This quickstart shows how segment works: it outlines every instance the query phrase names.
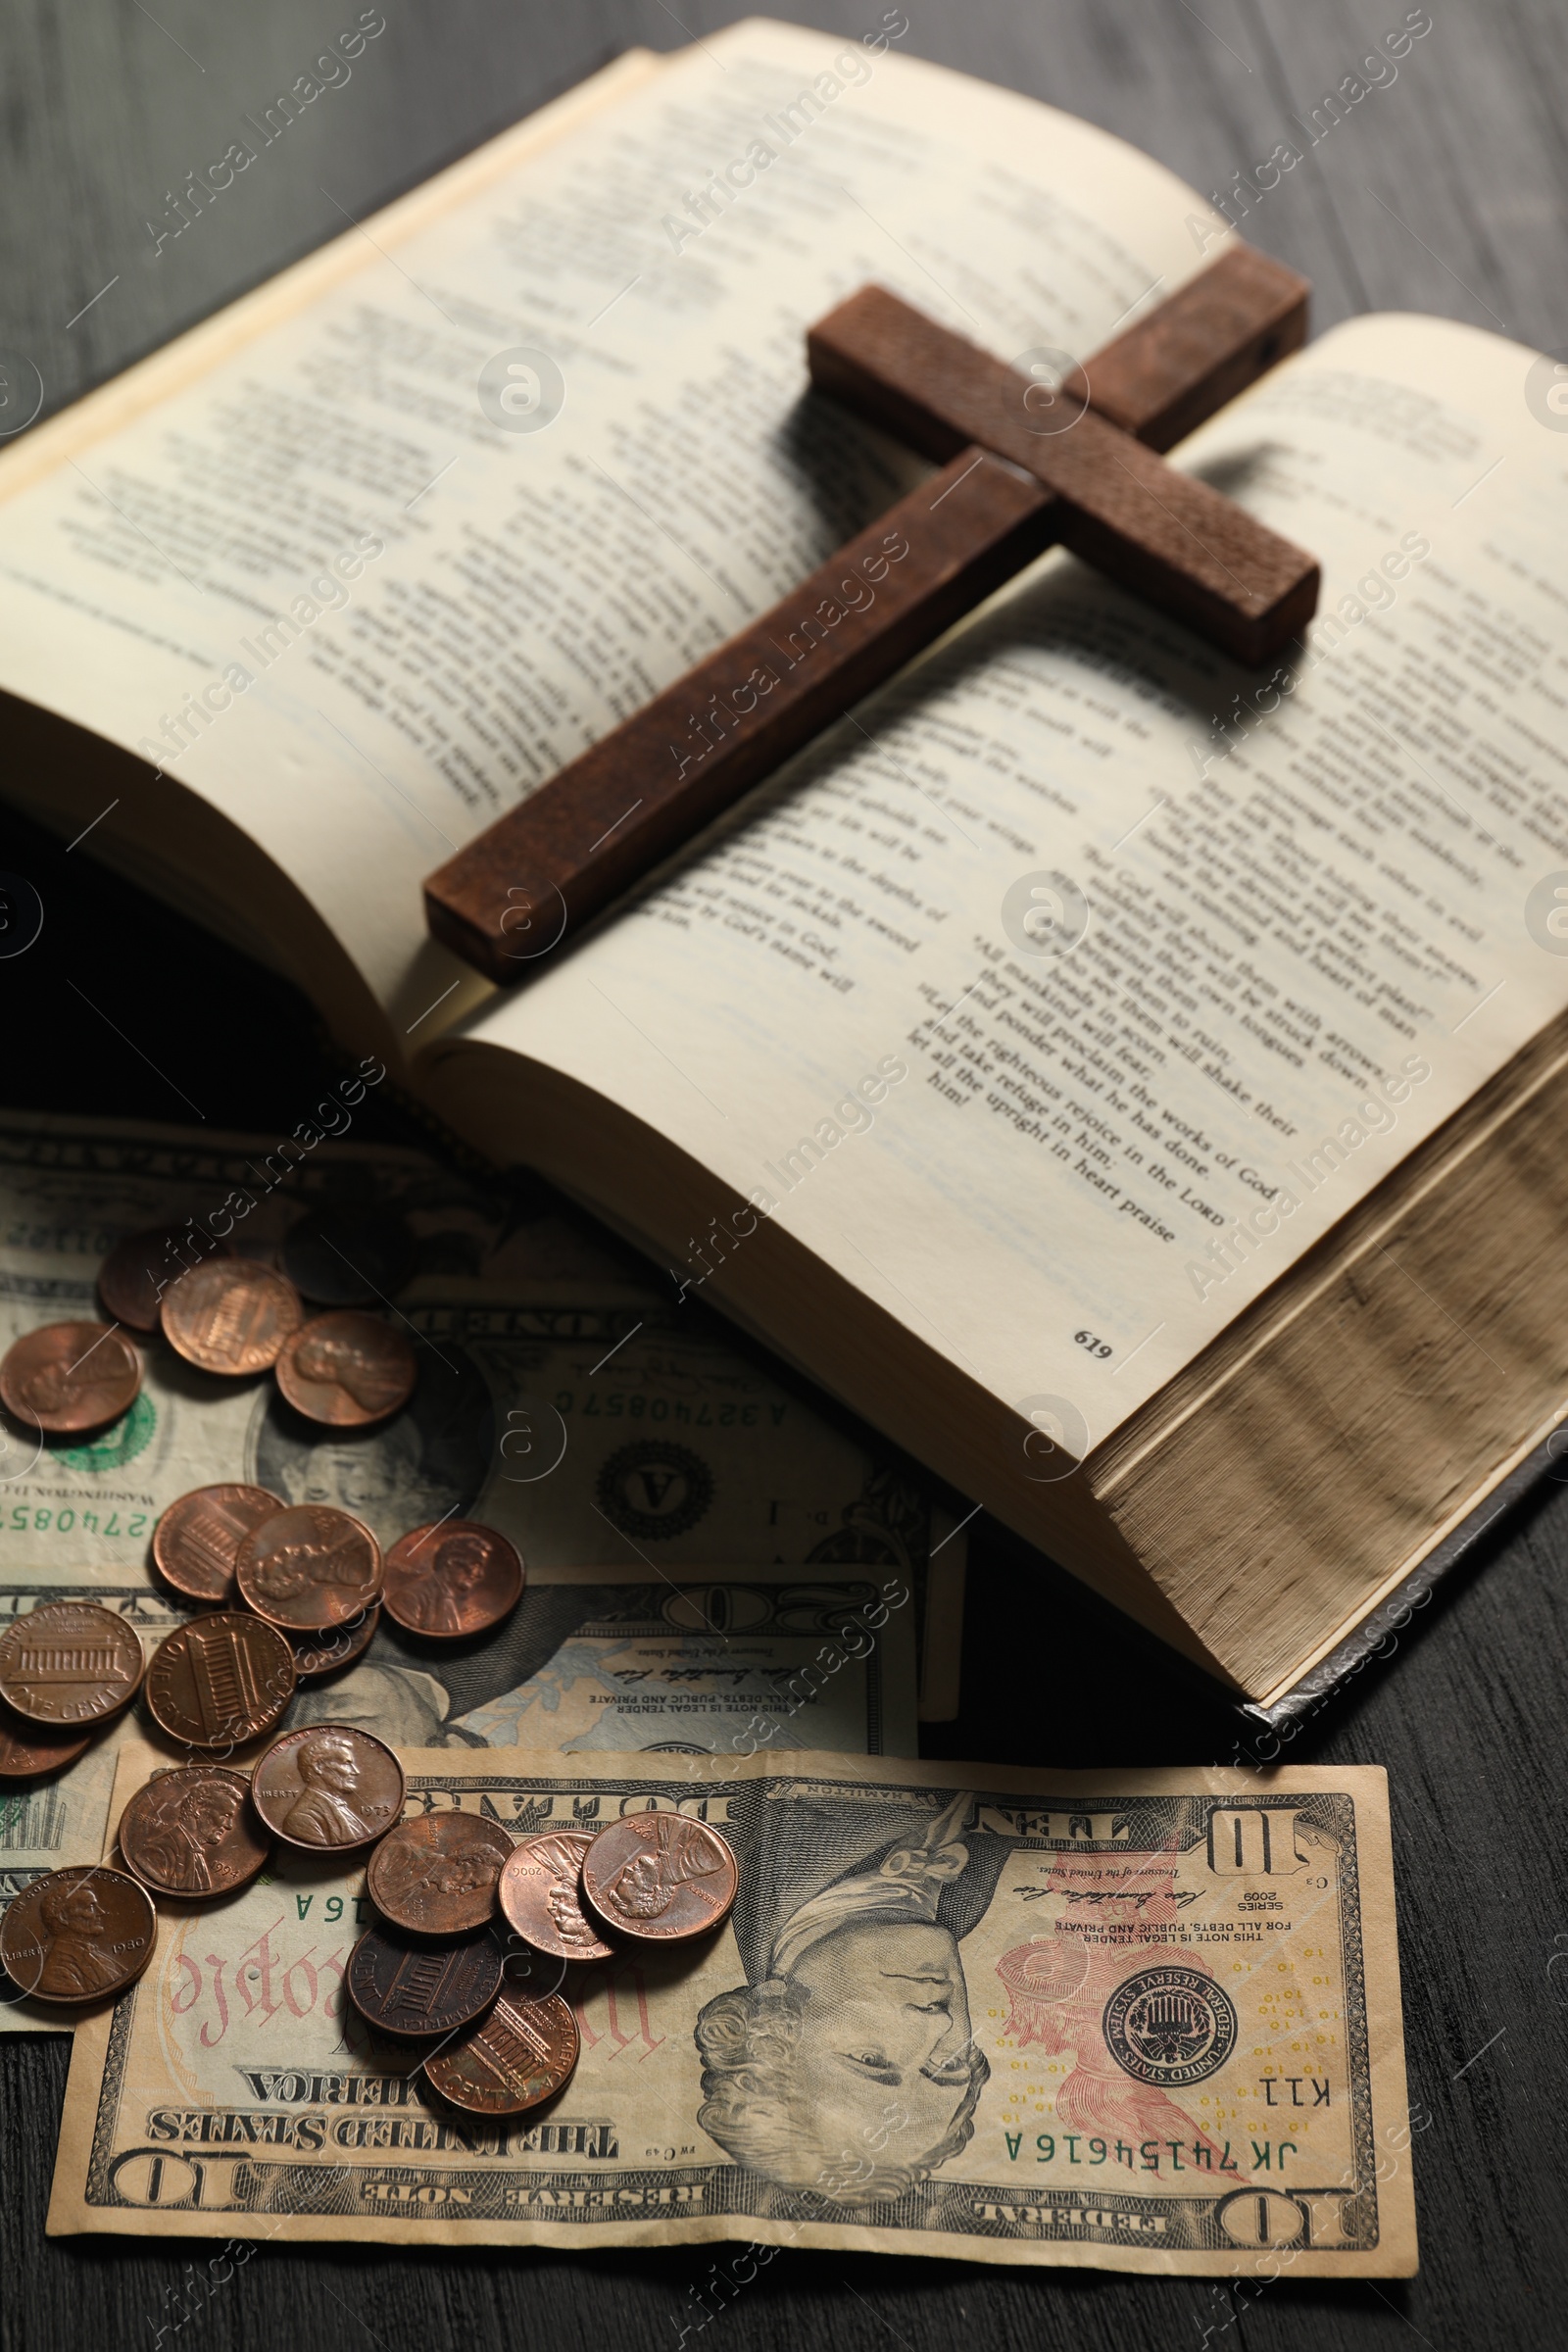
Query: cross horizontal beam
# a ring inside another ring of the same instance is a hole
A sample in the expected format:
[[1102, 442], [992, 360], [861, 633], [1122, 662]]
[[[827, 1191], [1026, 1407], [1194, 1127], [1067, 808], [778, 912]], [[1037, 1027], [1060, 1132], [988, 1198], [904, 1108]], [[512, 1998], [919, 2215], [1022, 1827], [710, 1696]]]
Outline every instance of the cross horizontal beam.
[[[1022, 419], [1028, 381], [952, 336], [949, 343], [985, 366], [997, 408], [984, 414], [953, 390], [954, 352], [936, 347], [937, 382], [902, 373], [901, 346], [885, 335], [857, 340], [857, 317], [880, 328], [895, 298], [869, 288], [823, 320], [808, 340], [815, 380], [947, 463], [777, 604], [559, 772], [428, 878], [424, 892], [430, 931], [492, 979], [506, 985], [527, 976], [540, 959], [1071, 527], [1082, 544], [1106, 528], [1105, 502], [1069, 463], [1064, 493], [1033, 464], [995, 447], [1009, 405]], [[1305, 339], [1307, 285], [1294, 273], [1245, 245], [1237, 244], [1086, 364], [1091, 406], [1059, 442], [1102, 426], [1143, 508], [1190, 478], [1159, 467], [1157, 490], [1140, 469], [1149, 450], [1168, 446]], [[1148, 575], [1189, 618], [1206, 597], [1227, 629], [1256, 625], [1223, 576], [1224, 550], [1238, 548], [1234, 524], [1177, 491], [1174, 511], [1186, 528], [1194, 515], [1216, 549], [1200, 566], [1167, 561], [1173, 533], [1164, 517]], [[1262, 611], [1310, 617], [1316, 566], [1290, 549]], [[1042, 437], [1016, 425], [1031, 460]], [[1245, 561], [1258, 562], [1257, 541], [1246, 533]], [[1260, 597], [1269, 583], [1254, 576], [1249, 594]]]
[[885, 290], [865, 287], [810, 330], [807, 347], [814, 384], [933, 457], [945, 460], [966, 445], [983, 445], [1032, 473], [1057, 499], [1054, 536], [1100, 569], [1251, 665], [1267, 660], [1306, 625], [1316, 608], [1320, 572], [1316, 562], [1200, 479], [1176, 470], [1101, 412], [1098, 389], [1105, 360], [1064, 375], [1046, 408], [1034, 405], [1041, 387]]

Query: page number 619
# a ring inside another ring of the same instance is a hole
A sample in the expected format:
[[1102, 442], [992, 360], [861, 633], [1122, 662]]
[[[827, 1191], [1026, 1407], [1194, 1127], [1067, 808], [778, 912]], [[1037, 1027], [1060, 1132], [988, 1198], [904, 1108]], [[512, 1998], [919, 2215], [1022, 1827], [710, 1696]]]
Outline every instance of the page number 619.
[[1112, 1344], [1105, 1343], [1087, 1330], [1079, 1330], [1074, 1336], [1076, 1344], [1084, 1348], [1095, 1357], [1102, 1360], [1109, 1358], [1113, 1352]]

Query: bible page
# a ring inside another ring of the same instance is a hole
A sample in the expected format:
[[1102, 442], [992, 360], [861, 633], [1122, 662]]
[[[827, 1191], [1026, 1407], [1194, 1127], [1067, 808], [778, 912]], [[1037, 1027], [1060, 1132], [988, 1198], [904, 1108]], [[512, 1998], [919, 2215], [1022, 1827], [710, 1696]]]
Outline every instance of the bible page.
[[[1188, 224], [1199, 200], [1162, 168], [1073, 118], [898, 54], [908, 24], [897, 9], [842, 40], [754, 21], [693, 47], [484, 178], [477, 193], [406, 234], [349, 229], [364, 258], [300, 311], [216, 360], [197, 380], [88, 442], [77, 434], [45, 479], [19, 444], [0, 546], [0, 684], [140, 755], [215, 804], [302, 888], [392, 1018], [418, 1045], [478, 984], [425, 935], [420, 879], [514, 803], [774, 601], [924, 473], [921, 462], [806, 392], [805, 328], [866, 279], [880, 280], [1006, 358], [1046, 343], [1090, 351], [1209, 259]], [[257, 122], [255, 152], [222, 201], [243, 202], [243, 172], [268, 169], [266, 123]]]
[[[569, 1071], [710, 1168], [735, 1205], [675, 1250], [674, 1281], [725, 1284], [772, 1219], [914, 1334], [1081, 1456], [1159, 1388], [1568, 1002], [1568, 459], [1533, 354], [1472, 328], [1383, 317], [1337, 327], [1187, 442], [1179, 460], [1322, 559], [1325, 591], [1305, 642], [1271, 673], [1243, 670], [1062, 553], [1049, 554], [722, 824], [698, 855], [554, 971], [473, 1018], [468, 1036]], [[774, 1335], [821, 1369], [832, 1349]]]

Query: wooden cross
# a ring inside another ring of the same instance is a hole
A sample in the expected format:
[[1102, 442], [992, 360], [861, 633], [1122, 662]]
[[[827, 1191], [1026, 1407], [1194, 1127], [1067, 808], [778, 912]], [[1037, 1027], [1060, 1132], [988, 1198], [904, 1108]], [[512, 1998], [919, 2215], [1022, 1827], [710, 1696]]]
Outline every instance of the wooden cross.
[[1304, 340], [1308, 287], [1295, 272], [1239, 243], [1081, 368], [1043, 383], [1010, 368], [883, 289], [866, 286], [808, 330], [812, 383], [943, 466], [764, 614], [554, 776], [426, 880], [429, 929], [495, 982], [511, 983], [1048, 546], [1059, 542], [1247, 664], [1266, 662], [1302, 630], [1317, 607], [1318, 564], [1203, 483], [1163, 464], [1159, 455]]

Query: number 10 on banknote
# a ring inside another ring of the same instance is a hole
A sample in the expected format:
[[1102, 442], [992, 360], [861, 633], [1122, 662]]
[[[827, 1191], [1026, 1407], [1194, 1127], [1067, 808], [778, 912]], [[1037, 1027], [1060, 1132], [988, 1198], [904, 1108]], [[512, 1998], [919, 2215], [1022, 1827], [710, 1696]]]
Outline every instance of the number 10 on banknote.
[[[719, 1827], [741, 1865], [732, 1916], [706, 1946], [617, 1955], [564, 1975], [583, 2036], [580, 2066], [558, 2101], [501, 2127], [445, 2108], [409, 2050], [375, 2044], [343, 1997], [343, 1969], [368, 1911], [362, 1874], [293, 1857], [226, 1904], [164, 1911], [155, 1959], [136, 1987], [77, 2030], [50, 2219], [52, 2231], [588, 2247], [727, 2238], [1201, 2275], [1405, 2276], [1416, 2264], [1386, 1787], [1374, 1767], [1064, 1775], [825, 1755], [751, 1758], [407, 1751], [409, 1810], [466, 1809], [530, 1838], [666, 1808]], [[129, 1746], [121, 1763], [112, 1818], [158, 1759]]]

